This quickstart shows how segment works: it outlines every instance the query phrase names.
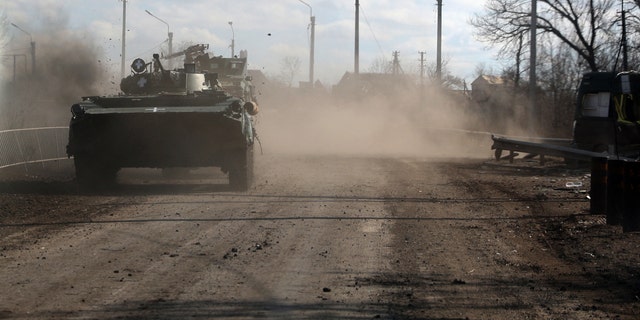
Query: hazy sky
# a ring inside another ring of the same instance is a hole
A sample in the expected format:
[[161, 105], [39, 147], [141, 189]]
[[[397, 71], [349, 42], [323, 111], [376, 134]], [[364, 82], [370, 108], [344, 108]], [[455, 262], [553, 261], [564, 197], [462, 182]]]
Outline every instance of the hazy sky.
[[[127, 0], [126, 71], [134, 57], [150, 58], [152, 53], [166, 51], [167, 26], [144, 11], [148, 10], [167, 23], [173, 35], [174, 51], [189, 43], [207, 43], [214, 55], [231, 55], [231, 20], [235, 36], [235, 51], [248, 50], [249, 68], [263, 70], [267, 75], [275, 76], [281, 72], [283, 57], [297, 57], [302, 62], [296, 80], [303, 81], [308, 80], [310, 9], [298, 0], [179, 0]], [[436, 0], [360, 0], [360, 72], [367, 72], [376, 60], [384, 59], [391, 61], [393, 51], [399, 51], [404, 72], [418, 72], [420, 51], [425, 51], [426, 63], [434, 64], [436, 57], [437, 13]], [[100, 60], [119, 74], [123, 10], [122, 0], [13, 0], [0, 2], [0, 7], [9, 22], [14, 23], [30, 33], [36, 43], [53, 32], [70, 32], [98, 47], [105, 56]], [[355, 0], [305, 0], [311, 7], [316, 18], [315, 41], [315, 78], [326, 84], [335, 84], [346, 71], [354, 71]], [[472, 0], [443, 0], [443, 58], [449, 61], [447, 68], [455, 75], [471, 81], [476, 67], [483, 62], [488, 68], [500, 69], [493, 52], [474, 39], [472, 27], [468, 23], [471, 16], [481, 11], [484, 1]], [[29, 46], [29, 36], [9, 25], [7, 52], [14, 53]], [[9, 62], [5, 58], [5, 71]]]

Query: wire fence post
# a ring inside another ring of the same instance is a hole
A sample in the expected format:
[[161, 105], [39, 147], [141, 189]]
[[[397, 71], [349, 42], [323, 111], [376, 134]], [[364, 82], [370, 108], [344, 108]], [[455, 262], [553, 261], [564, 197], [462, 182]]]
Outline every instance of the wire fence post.
[[18, 137], [18, 131], [14, 131], [14, 135], [16, 143], [16, 146], [19, 152], [20, 157], [22, 160], [22, 164], [24, 164], [25, 175], [26, 174], [28, 174], [28, 170], [27, 161], [25, 157], [24, 153], [22, 149], [20, 141]]
[[[70, 159], [66, 154], [66, 148], [61, 147], [67, 143], [68, 127], [43, 127], [39, 128], [18, 129], [6, 130], [0, 130], [0, 169], [14, 166], [23, 165], [25, 174], [29, 174], [29, 164], [34, 163], [40, 163], [43, 169], [46, 169], [45, 162], [64, 160]], [[57, 167], [60, 168], [60, 162]]]

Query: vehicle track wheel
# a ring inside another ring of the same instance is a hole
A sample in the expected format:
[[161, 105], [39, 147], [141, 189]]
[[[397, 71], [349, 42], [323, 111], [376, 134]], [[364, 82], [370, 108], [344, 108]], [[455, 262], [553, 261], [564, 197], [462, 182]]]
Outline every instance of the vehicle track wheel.
[[232, 189], [242, 191], [248, 190], [251, 185], [253, 178], [253, 147], [251, 146], [245, 149], [235, 152], [229, 159], [230, 162], [228, 166], [229, 170], [229, 185]]
[[74, 161], [76, 177], [77, 182], [81, 188], [88, 191], [103, 190], [115, 186], [118, 168], [107, 164], [105, 162], [92, 157], [80, 156], [74, 156]]

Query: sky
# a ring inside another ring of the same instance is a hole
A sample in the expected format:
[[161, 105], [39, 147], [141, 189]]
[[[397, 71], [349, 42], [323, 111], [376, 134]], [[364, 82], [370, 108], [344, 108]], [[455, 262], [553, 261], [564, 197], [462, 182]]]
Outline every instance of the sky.
[[[309, 7], [299, 0], [172, 0], [127, 0], [126, 15], [126, 71], [134, 58], [140, 57], [148, 61], [152, 54], [167, 51], [168, 31], [172, 31], [174, 52], [188, 44], [208, 43], [211, 54], [231, 56], [230, 42], [234, 38], [236, 55], [240, 50], [248, 50], [249, 69], [258, 69], [273, 77], [282, 73], [284, 57], [299, 58], [300, 66], [294, 81], [307, 81], [309, 77], [310, 15], [315, 16], [315, 78], [328, 86], [337, 83], [345, 72], [354, 70], [355, 0], [305, 0]], [[9, 23], [15, 24], [31, 35], [9, 25], [3, 54], [28, 51], [30, 36], [37, 43], [53, 32], [64, 30], [97, 47], [102, 55], [100, 59], [110, 71], [120, 74], [123, 7], [122, 0], [9, 0], [0, 2], [0, 11]], [[424, 51], [425, 64], [436, 64], [437, 14], [436, 0], [360, 0], [360, 72], [368, 72], [377, 60], [391, 61], [393, 52], [397, 50], [404, 73], [419, 72], [420, 51]], [[443, 0], [442, 56], [450, 73], [470, 83], [475, 75], [476, 68], [481, 65], [487, 70], [500, 70], [501, 66], [494, 56], [496, 52], [474, 38], [473, 29], [468, 22], [473, 14], [482, 12], [484, 1], [472, 0]], [[10, 68], [8, 59], [4, 59], [4, 77]], [[150, 11], [156, 18], [145, 12]]]

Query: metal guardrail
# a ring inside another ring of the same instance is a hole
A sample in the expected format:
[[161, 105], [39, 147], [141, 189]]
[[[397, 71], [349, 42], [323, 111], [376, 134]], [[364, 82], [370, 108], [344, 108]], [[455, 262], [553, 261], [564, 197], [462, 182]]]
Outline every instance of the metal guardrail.
[[601, 153], [584, 150], [579, 149], [570, 145], [571, 139], [544, 139], [538, 138], [534, 141], [528, 141], [518, 140], [492, 135], [493, 144], [491, 149], [495, 149], [495, 157], [497, 161], [503, 158], [501, 155], [504, 150], [509, 151], [511, 154], [505, 157], [512, 162], [514, 157], [518, 155], [514, 152], [525, 152], [531, 155], [539, 155], [541, 163], [545, 162], [544, 155], [584, 161], [589, 161], [593, 158], [613, 158], [631, 161], [636, 160], [620, 156], [615, 156], [606, 152]]
[[66, 154], [66, 146], [68, 138], [68, 127], [42, 127], [37, 128], [6, 130], [0, 131], [0, 169], [13, 166], [30, 164], [35, 163], [42, 163], [59, 160], [64, 160], [68, 158]]

